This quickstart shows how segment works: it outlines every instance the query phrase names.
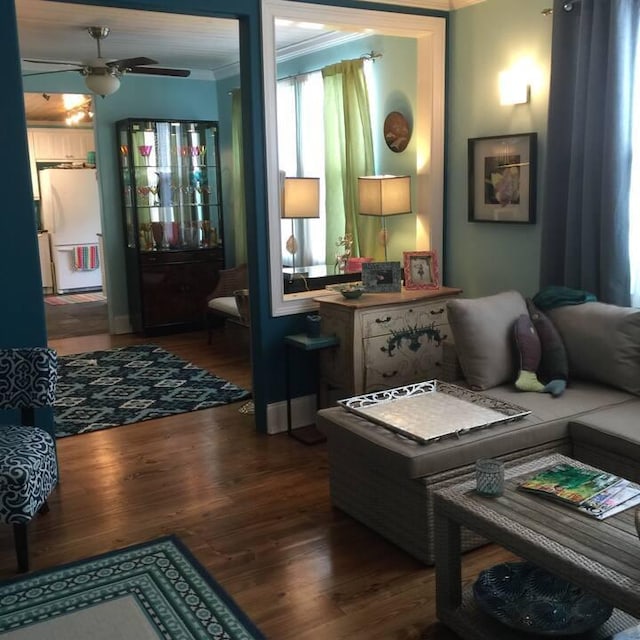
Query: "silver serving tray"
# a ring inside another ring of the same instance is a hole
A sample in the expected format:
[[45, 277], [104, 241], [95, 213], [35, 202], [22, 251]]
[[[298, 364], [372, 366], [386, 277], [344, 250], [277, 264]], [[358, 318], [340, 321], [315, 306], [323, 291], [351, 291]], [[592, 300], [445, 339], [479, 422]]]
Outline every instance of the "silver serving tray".
[[338, 404], [349, 411], [390, 430], [423, 444], [434, 442], [447, 437], [458, 437], [470, 431], [519, 419], [531, 413], [523, 407], [472, 391], [459, 386], [437, 380], [433, 380], [339, 400]]

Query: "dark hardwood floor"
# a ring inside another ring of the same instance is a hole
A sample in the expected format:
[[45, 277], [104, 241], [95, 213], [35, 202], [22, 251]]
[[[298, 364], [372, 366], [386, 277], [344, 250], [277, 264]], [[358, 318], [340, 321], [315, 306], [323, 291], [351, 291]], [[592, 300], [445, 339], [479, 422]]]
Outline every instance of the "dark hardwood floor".
[[[457, 637], [435, 621], [434, 569], [426, 567], [330, 505], [326, 445], [306, 446], [284, 435], [269, 436], [256, 433], [252, 416], [238, 412], [241, 403], [60, 439], [58, 443], [61, 482], [50, 498], [50, 513], [36, 518], [30, 525], [31, 562], [33, 570], [43, 569], [168, 534], [177, 535], [271, 640], [412, 639], [453, 640]], [[135, 343], [152, 342], [239, 385], [250, 387], [251, 379], [246, 344], [236, 335], [219, 328], [210, 347], [203, 332], [148, 339], [131, 336], [96, 335], [49, 341], [61, 355]], [[464, 580], [471, 581], [480, 569], [510, 557], [505, 552], [491, 545], [465, 556]], [[14, 578], [16, 566], [10, 527], [0, 527], [0, 579]]]
[[93, 302], [59, 305], [45, 304], [45, 313], [47, 329], [48, 339], [57, 339], [74, 336], [92, 335], [109, 332], [109, 326], [107, 304], [106, 300], [98, 302]]

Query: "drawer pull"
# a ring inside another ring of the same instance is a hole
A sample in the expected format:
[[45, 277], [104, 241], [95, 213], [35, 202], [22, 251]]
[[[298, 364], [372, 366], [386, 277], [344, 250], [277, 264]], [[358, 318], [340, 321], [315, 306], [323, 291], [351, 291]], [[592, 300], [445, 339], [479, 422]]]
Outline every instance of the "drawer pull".
[[378, 318], [374, 321], [378, 324], [385, 324], [391, 321], [393, 319], [389, 316], [385, 317], [387, 318]]
[[396, 370], [392, 371], [394, 372], [388, 373], [383, 373], [382, 376], [384, 378], [391, 378], [396, 376], [397, 374], [398, 376], [398, 371]]
[[441, 307], [440, 309], [436, 310], [431, 310], [430, 313], [432, 315], [441, 315], [444, 313], [445, 309]]

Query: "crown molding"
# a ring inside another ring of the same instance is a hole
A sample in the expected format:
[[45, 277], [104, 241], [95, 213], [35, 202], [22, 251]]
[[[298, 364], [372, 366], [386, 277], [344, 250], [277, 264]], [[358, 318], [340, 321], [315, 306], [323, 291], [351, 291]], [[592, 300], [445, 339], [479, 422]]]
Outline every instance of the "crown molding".
[[375, 2], [380, 2], [388, 5], [408, 7], [422, 9], [438, 10], [445, 12], [463, 8], [486, 1], [484, 0], [372, 0]]
[[451, 0], [450, 2], [451, 6], [451, 10], [455, 10], [467, 7], [472, 5], [481, 3], [486, 1], [484, 0]]

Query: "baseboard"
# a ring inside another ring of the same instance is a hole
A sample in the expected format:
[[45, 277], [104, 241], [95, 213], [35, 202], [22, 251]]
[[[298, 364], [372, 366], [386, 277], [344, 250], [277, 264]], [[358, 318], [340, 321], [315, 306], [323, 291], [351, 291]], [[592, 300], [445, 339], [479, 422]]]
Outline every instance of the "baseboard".
[[[291, 402], [292, 428], [295, 428], [315, 423], [316, 407], [316, 394], [293, 398]], [[267, 406], [267, 434], [275, 434], [287, 431], [287, 400], [275, 403], [272, 403]]]
[[112, 318], [110, 318], [110, 333], [114, 335], [128, 334], [133, 332], [131, 324], [128, 315], [121, 316], [115, 316]]

